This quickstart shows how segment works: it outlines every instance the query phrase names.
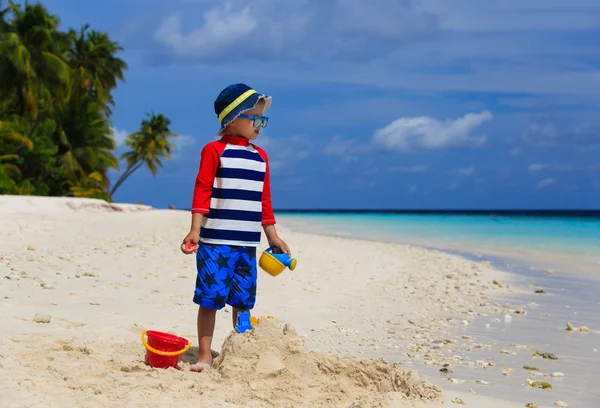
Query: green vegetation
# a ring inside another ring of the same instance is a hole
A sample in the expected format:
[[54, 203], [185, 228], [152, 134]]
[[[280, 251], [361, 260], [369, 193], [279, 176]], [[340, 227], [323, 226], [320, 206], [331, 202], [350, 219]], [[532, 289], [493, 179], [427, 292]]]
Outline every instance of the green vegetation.
[[[112, 136], [111, 113], [115, 104], [111, 93], [124, 78], [127, 63], [115, 55], [123, 49], [106, 34], [92, 29], [87, 25], [64, 32], [59, 31], [59, 17], [52, 15], [42, 4], [17, 5], [10, 1], [6, 7], [0, 0], [0, 194], [93, 197], [111, 201], [114, 193], [129, 176], [144, 165], [155, 175], [174, 148], [171, 138], [179, 136], [170, 130], [170, 120], [161, 114], [151, 114], [143, 120], [138, 131], [128, 136], [124, 144], [130, 149], [120, 157], [115, 156], [116, 143]], [[124, 160], [127, 166], [112, 188], [106, 175], [110, 169], [119, 170], [119, 160]]]

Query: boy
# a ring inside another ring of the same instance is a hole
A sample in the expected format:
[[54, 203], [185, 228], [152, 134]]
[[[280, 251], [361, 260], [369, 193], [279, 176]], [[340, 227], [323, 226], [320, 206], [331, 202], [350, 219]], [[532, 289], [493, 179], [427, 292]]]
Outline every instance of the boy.
[[260, 94], [244, 84], [236, 84], [223, 89], [214, 103], [214, 109], [221, 124], [220, 139], [209, 143], [203, 148], [193, 196], [191, 230], [182, 243], [181, 249], [185, 254], [197, 253], [197, 274], [195, 294], [193, 300], [199, 307], [197, 321], [199, 344], [198, 362], [191, 366], [191, 370], [200, 372], [212, 366], [211, 346], [215, 323], [216, 311], [228, 304], [233, 308], [232, 319], [235, 328], [238, 312], [252, 309], [255, 302], [257, 273], [256, 250], [260, 243], [262, 226], [269, 244], [290, 255], [288, 245], [278, 237], [271, 202], [268, 157], [264, 151], [250, 142], [256, 139], [269, 120], [264, 114], [271, 104], [271, 97]]

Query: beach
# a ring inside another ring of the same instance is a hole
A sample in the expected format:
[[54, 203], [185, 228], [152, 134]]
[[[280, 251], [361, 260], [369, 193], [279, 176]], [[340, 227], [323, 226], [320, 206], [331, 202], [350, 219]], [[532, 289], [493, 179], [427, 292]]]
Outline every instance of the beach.
[[[278, 225], [279, 235], [290, 245], [299, 267], [273, 278], [260, 270], [254, 316], [275, 316], [275, 320], [261, 319], [255, 335], [231, 335], [231, 314], [228, 306], [218, 313], [213, 349], [220, 354], [218, 367], [200, 375], [186, 370], [197, 349], [195, 324], [197, 308], [192, 302], [196, 273], [194, 257], [182, 254], [178, 247], [189, 230], [190, 215], [187, 211], [158, 210], [145, 206], [115, 204], [109, 206], [98, 200], [39, 197], [0, 196], [0, 270], [2, 277], [0, 308], [0, 354], [0, 406], [13, 407], [197, 406], [202, 403], [217, 407], [400, 407], [427, 406], [520, 407], [535, 401], [542, 407], [563, 400], [571, 407], [585, 407], [588, 402], [567, 401], [560, 391], [560, 382], [570, 378], [550, 375], [560, 371], [552, 360], [534, 356], [535, 351], [561, 353], [560, 346], [547, 351], [545, 339], [530, 338], [532, 345], [506, 340], [506, 347], [480, 343], [477, 335], [500, 338], [509, 321], [518, 322], [533, 315], [535, 294], [526, 277], [499, 268], [485, 259], [477, 260], [416, 246], [310, 234]], [[193, 347], [182, 357], [181, 370], [152, 369], [144, 364], [145, 349], [140, 340], [143, 329], [171, 332], [192, 341]], [[565, 333], [564, 327], [556, 329], [556, 336], [583, 336], [595, 343], [597, 326], [586, 332]], [[514, 382], [514, 395], [494, 391], [495, 381]], [[527, 386], [527, 380], [552, 382], [554, 389], [549, 391]], [[495, 361], [506, 356], [516, 359], [510, 367]], [[588, 389], [573, 389], [574, 395], [587, 395]], [[540, 370], [524, 370], [522, 366], [537, 366]], [[598, 356], [589, 346], [590, 359]]]

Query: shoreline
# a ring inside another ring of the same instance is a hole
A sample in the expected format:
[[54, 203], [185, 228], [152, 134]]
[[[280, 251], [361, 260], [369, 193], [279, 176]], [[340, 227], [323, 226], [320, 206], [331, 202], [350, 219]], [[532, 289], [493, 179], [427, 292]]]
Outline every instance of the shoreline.
[[[111, 372], [103, 355], [123, 343], [125, 355], [110, 351], [109, 358], [130, 361], [134, 368], [144, 374], [142, 349], [138, 337], [143, 329], [170, 330], [195, 342], [195, 307], [191, 301], [195, 272], [194, 260], [177, 252], [177, 246], [189, 226], [189, 213], [180, 211], [162, 210], [130, 212], [114, 211], [87, 211], [70, 209], [56, 212], [50, 217], [41, 212], [13, 212], [1, 222], [6, 233], [0, 251], [7, 295], [0, 302], [0, 320], [7, 334], [0, 342], [9, 354], [3, 363], [4, 372], [13, 375], [3, 391], [16, 400], [50, 400], [48, 386], [56, 388], [74, 401], [84, 397], [88, 385], [82, 384], [70, 389], [47, 373], [37, 382], [39, 364], [52, 372], [70, 368], [74, 362], [43, 352], [57, 342], [70, 349], [81, 347], [89, 351], [80, 364], [90, 364], [88, 377], [99, 383], [110, 381], [113, 395], [102, 398], [129, 398], [124, 381], [137, 381], [128, 374]], [[460, 330], [476, 326], [482, 318], [510, 313], [516, 321], [519, 317], [514, 308], [505, 308], [492, 299], [526, 294], [517, 275], [494, 268], [490, 263], [473, 261], [457, 255], [412, 246], [365, 241], [294, 232], [282, 224], [278, 229], [299, 260], [298, 268], [273, 278], [259, 271], [258, 303], [252, 313], [258, 316], [275, 315], [280, 321], [292, 323], [310, 351], [396, 361], [423, 374], [426, 367], [438, 369], [447, 361], [453, 369], [460, 366], [454, 357], [464, 347], [474, 343], [461, 338]], [[521, 406], [534, 400], [539, 390], [526, 390], [533, 392], [531, 401], [520, 399], [518, 404], [486, 397], [479, 385], [470, 385], [478, 394], [450, 386], [448, 381], [427, 373], [426, 377], [443, 387], [447, 406], [457, 406], [450, 401], [458, 395], [470, 406], [483, 399], [489, 408]], [[230, 314], [227, 308], [219, 313], [213, 348], [217, 351], [230, 330]], [[49, 313], [53, 320], [47, 325], [34, 324], [31, 317], [37, 313]], [[154, 401], [161, 393], [149, 388], [147, 395], [138, 395], [140, 405]], [[227, 389], [212, 385], [213, 398], [227, 399]], [[33, 388], [14, 383], [13, 379], [29, 378]], [[508, 282], [517, 279], [518, 286], [494, 285], [493, 280]], [[40, 355], [47, 355], [40, 362], [29, 360]], [[195, 381], [193, 377], [182, 374], [185, 381]], [[168, 375], [153, 371], [154, 377]]]
[[[426, 250], [454, 255], [472, 262], [487, 262], [495, 269], [506, 273], [506, 280], [515, 291], [490, 298], [498, 304], [503, 304], [504, 310], [499, 313], [484, 313], [475, 317], [472, 325], [458, 326], [446, 333], [451, 338], [454, 356], [461, 356], [457, 364], [464, 366], [450, 375], [440, 374], [437, 369], [439, 364], [413, 358], [409, 366], [418, 368], [419, 372], [426, 372], [430, 379], [436, 376], [449, 382], [433, 382], [443, 387], [446, 392], [457, 391], [472, 395], [472, 391], [482, 393], [489, 398], [499, 398], [503, 405], [510, 403], [524, 405], [524, 400], [531, 394], [524, 384], [527, 379], [550, 381], [560, 388], [570, 407], [586, 407], [600, 399], [600, 391], [595, 391], [595, 385], [589, 378], [600, 373], [595, 364], [600, 363], [600, 319], [596, 316], [600, 303], [593, 301], [595, 294], [600, 291], [600, 281], [584, 274], [568, 273], [531, 265], [532, 259], [512, 258], [497, 254], [483, 254], [479, 251], [455, 250], [425, 246], [418, 244], [392, 243], [397, 245], [421, 248]], [[567, 356], [567, 362], [547, 365], [526, 351], [549, 348], [561, 356]], [[579, 334], [566, 331], [566, 322], [573, 322], [576, 327], [589, 325], [592, 332]], [[543, 394], [531, 400], [551, 406], [556, 400], [555, 394]], [[539, 366], [545, 368], [546, 372], [528, 372], [521, 369], [525, 366]], [[569, 381], [552, 377], [551, 372], [568, 372]], [[353, 236], [326, 235], [318, 231], [314, 234], [350, 240], [358, 240]], [[582, 299], [579, 293], [572, 294], [579, 287], [588, 289]], [[466, 338], [473, 344], [462, 348], [457, 345]], [[480, 362], [493, 363], [494, 371]], [[369, 238], [364, 242], [387, 242]], [[546, 292], [542, 295], [533, 292], [541, 289]], [[523, 310], [522, 314], [510, 313], [515, 310]], [[481, 389], [478, 380], [485, 384], [485, 389]], [[521, 366], [515, 363], [516, 358], [521, 360]], [[565, 343], [566, 336], [575, 335]], [[424, 349], [425, 356], [432, 349]], [[452, 367], [455, 362], [445, 362]], [[544, 340], [543, 334], [549, 336]]]
[[439, 242], [431, 240], [421, 240], [417, 238], [401, 237], [394, 237], [385, 235], [377, 236], [359, 236], [351, 232], [331, 233], [308, 227], [306, 222], [301, 222], [293, 215], [281, 215], [281, 219], [289, 221], [288, 228], [299, 231], [325, 236], [338, 237], [362, 240], [372, 242], [388, 242], [446, 252], [457, 254], [472, 259], [481, 259], [485, 257], [500, 257], [514, 264], [531, 263], [527, 266], [533, 270], [540, 270], [550, 274], [577, 276], [584, 278], [600, 281], [600, 258], [585, 257], [583, 260], [574, 254], [545, 252], [530, 250], [522, 250], [502, 248], [493, 249], [482, 246], [476, 246], [468, 251], [463, 247], [467, 244], [453, 244], [446, 242]]

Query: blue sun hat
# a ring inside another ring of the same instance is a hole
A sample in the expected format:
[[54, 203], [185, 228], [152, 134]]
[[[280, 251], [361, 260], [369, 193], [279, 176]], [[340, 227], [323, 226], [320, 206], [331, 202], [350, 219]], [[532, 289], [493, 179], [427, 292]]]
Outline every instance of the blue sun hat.
[[217, 115], [221, 125], [221, 131], [231, 122], [246, 111], [254, 108], [259, 100], [263, 99], [265, 102], [265, 112], [270, 107], [272, 99], [270, 96], [266, 96], [258, 92], [247, 85], [242, 83], [239, 83], [228, 86], [219, 94], [214, 103], [214, 110]]

